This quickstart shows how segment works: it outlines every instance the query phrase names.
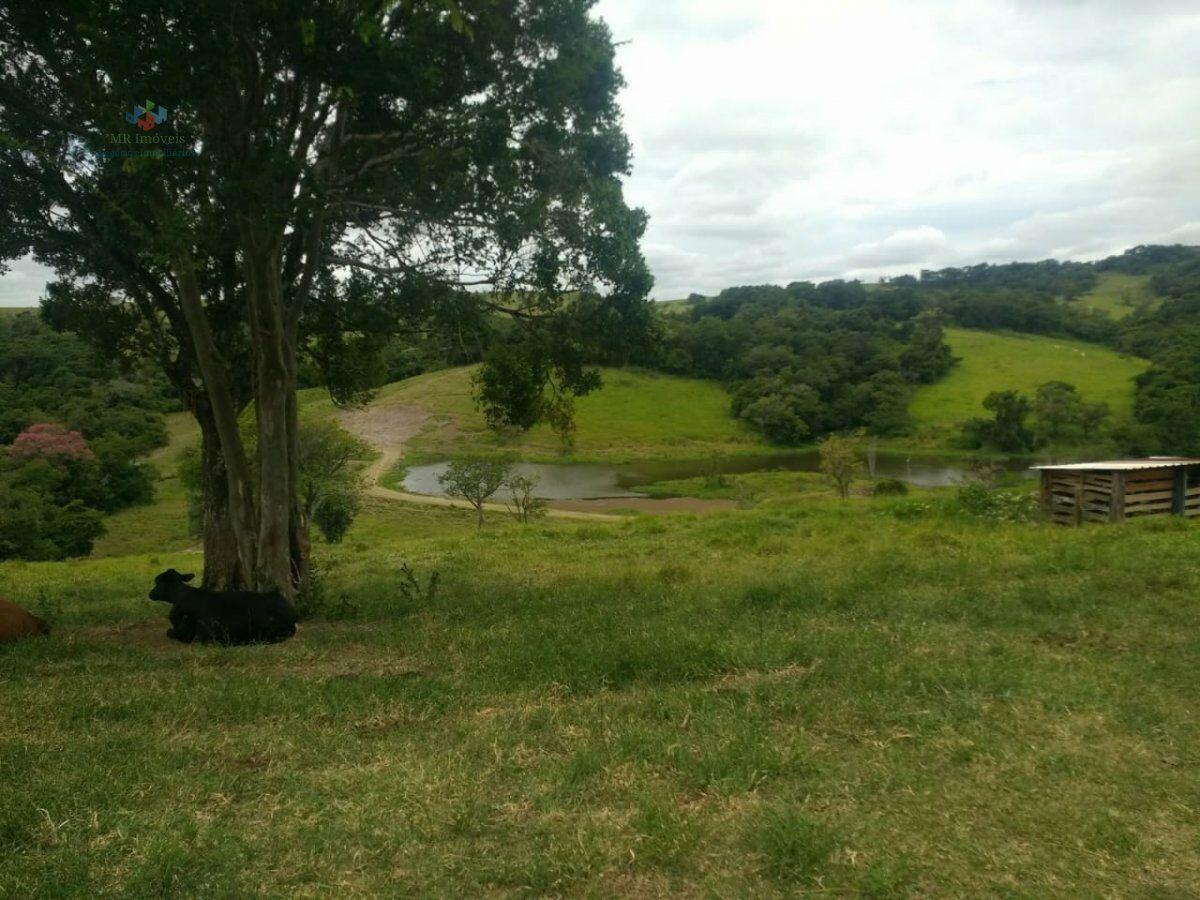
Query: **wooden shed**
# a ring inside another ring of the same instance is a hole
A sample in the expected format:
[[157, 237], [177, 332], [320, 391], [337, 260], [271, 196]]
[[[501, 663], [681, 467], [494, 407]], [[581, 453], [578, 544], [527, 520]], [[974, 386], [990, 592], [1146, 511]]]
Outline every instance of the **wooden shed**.
[[1079, 524], [1083, 522], [1112, 522], [1141, 516], [1164, 515], [1200, 516], [1200, 458], [1170, 457], [1151, 457], [1143, 459], [1118, 460], [1058, 465], [1034, 466], [1041, 473], [1041, 501], [1052, 521], [1061, 524]]

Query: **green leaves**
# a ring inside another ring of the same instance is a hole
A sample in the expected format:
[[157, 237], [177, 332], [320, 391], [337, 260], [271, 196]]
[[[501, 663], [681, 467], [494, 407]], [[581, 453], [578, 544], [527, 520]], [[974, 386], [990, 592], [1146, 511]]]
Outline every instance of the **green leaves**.
[[451, 25], [454, 30], [460, 34], [469, 37], [473, 37], [473, 32], [470, 25], [463, 14], [460, 5], [454, 0], [441, 0], [448, 13]]

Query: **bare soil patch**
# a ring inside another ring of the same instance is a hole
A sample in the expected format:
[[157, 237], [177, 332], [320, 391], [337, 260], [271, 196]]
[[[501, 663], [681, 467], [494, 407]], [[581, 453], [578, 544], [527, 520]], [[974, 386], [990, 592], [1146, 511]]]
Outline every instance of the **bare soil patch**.
[[629, 511], [652, 514], [675, 513], [703, 513], [721, 510], [738, 508], [738, 501], [727, 499], [707, 499], [680, 497], [678, 498], [609, 498], [582, 500], [553, 501], [548, 505], [553, 509], [581, 512], [612, 512]]
[[430, 416], [425, 410], [415, 406], [381, 405], [343, 411], [338, 414], [340, 424], [352, 433], [382, 450], [399, 450], [405, 442], [417, 433]]

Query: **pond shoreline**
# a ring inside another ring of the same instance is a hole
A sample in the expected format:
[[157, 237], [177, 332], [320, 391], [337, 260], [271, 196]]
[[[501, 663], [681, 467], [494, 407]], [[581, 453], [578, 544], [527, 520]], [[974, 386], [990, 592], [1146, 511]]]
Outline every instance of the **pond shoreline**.
[[[656, 496], [643, 488], [660, 483], [706, 477], [730, 477], [758, 472], [780, 471], [814, 473], [819, 471], [819, 452], [815, 449], [807, 452], [691, 460], [650, 459], [624, 464], [513, 462], [514, 472], [538, 480], [537, 496], [552, 503], [638, 500]], [[864, 464], [863, 476], [875, 479], [896, 479], [916, 487], [926, 488], [954, 486], [970, 478], [972, 469], [960, 458], [910, 456], [887, 452], [876, 452], [873, 467]], [[445, 497], [439, 480], [451, 461], [444, 458], [438, 462], [408, 466], [388, 480], [398, 489], [410, 494]], [[1027, 458], [1010, 458], [997, 463], [1007, 474], [1026, 477], [1034, 460]], [[503, 499], [503, 490], [495, 496]]]

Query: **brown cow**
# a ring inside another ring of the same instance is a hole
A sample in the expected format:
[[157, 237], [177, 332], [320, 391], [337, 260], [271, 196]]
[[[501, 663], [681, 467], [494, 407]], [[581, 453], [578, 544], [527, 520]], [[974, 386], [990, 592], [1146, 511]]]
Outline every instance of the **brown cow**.
[[42, 634], [47, 634], [49, 630], [45, 622], [39, 618], [32, 615], [20, 607], [6, 600], [0, 599], [0, 643]]

